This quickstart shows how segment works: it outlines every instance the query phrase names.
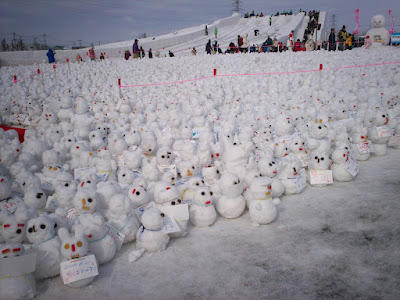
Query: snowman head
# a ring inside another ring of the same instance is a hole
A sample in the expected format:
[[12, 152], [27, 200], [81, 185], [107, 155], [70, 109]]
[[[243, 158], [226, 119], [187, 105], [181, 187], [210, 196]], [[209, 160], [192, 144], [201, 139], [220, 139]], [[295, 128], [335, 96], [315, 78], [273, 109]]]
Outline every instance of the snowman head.
[[75, 259], [87, 255], [88, 251], [88, 243], [86, 238], [85, 233], [84, 227], [80, 224], [75, 226], [75, 233], [70, 234], [68, 230], [64, 227], [59, 229], [58, 234], [61, 240], [61, 253], [64, 258], [68, 260]]
[[159, 230], [160, 230], [163, 224], [163, 216], [164, 216], [159, 210], [155, 208], [151, 208], [151, 209], [145, 211], [140, 219], [140, 221], [143, 225], [145, 229], [154, 231]]
[[371, 28], [384, 28], [386, 24], [385, 17], [382, 15], [375, 15], [371, 20]]
[[210, 189], [209, 187], [199, 187], [194, 193], [193, 199], [195, 204], [202, 206], [207, 206], [212, 205], [213, 197], [213, 193]]
[[96, 190], [87, 188], [82, 188], [77, 191], [73, 200], [74, 207], [77, 213], [82, 214], [90, 214], [94, 212], [95, 212], [97, 203], [97, 197]]
[[54, 221], [48, 216], [46, 215], [42, 215], [42, 216], [29, 220], [27, 224], [27, 237], [30, 243], [35, 244], [37, 244], [43, 242], [52, 238], [55, 234], [55, 230], [56, 225]]

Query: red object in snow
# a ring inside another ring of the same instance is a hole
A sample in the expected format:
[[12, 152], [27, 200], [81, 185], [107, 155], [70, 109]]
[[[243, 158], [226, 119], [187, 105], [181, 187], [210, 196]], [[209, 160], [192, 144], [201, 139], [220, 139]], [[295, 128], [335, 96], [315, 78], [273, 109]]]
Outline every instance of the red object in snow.
[[11, 130], [16, 130], [18, 132], [19, 140], [22, 144], [24, 141], [24, 136], [26, 129], [21, 128], [11, 127], [3, 125], [0, 125], [0, 129], [1, 127], [4, 131]]

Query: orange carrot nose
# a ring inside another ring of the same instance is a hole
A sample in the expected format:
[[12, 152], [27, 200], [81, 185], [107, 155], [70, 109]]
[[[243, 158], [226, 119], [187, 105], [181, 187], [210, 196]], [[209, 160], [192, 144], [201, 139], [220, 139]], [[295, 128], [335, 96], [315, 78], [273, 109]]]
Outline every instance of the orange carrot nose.
[[190, 170], [187, 170], [187, 176], [192, 176], [193, 175]]

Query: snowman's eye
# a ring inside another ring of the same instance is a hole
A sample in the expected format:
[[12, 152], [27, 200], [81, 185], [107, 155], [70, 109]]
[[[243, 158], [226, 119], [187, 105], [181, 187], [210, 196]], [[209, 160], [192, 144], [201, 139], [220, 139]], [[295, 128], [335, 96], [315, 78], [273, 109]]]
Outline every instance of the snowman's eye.
[[383, 115], [381, 116], [384, 118], [387, 116]]
[[325, 160], [324, 159], [324, 157], [321, 157], [321, 161]]
[[139, 196], [140, 194], [139, 190], [138, 192], [137, 190], [136, 195]]
[[192, 167], [193, 171], [195, 168], [193, 165]]
[[67, 183], [66, 182], [65, 187], [68, 187], [70, 185]]
[[172, 176], [171, 180], [175, 180], [174, 176], [173, 178]]
[[196, 183], [196, 186], [199, 186], [199, 183]]
[[86, 182], [90, 184], [92, 182], [89, 180]]
[[296, 145], [298, 145], [297, 141], [295, 144]]
[[90, 203], [94, 200], [92, 198], [88, 198], [88, 202]]
[[322, 126], [318, 126], [318, 129], [322, 129]]
[[161, 158], [165, 158], [164, 154], [163, 156], [162, 154]]
[[177, 202], [173, 201], [172, 200], [171, 205], [175, 205], [176, 203]]
[[315, 156], [315, 160], [319, 159], [317, 158], [319, 157]]
[[41, 224], [40, 227], [41, 229], [45, 229], [46, 227], [46, 225], [45, 224]]
[[69, 249], [69, 244], [68, 243], [64, 245], [65, 250], [66, 249]]
[[272, 167], [272, 163], [269, 163], [269, 166]]
[[216, 170], [216, 173], [219, 174], [220, 173], [219, 170]]

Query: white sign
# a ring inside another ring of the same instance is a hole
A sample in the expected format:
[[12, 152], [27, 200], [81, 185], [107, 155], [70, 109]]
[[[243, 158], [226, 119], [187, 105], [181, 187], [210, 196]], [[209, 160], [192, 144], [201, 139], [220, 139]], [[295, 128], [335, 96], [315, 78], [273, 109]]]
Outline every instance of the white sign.
[[[0, 259], [0, 279], [9, 276], [7, 275], [15, 276], [19, 276], [34, 272], [36, 264], [36, 251], [31, 252], [23, 255], [5, 258]], [[12, 245], [18, 245], [17, 243]], [[11, 252], [14, 249], [10, 249]], [[22, 244], [21, 245], [22, 248]]]
[[188, 204], [179, 204], [181, 205], [167, 206], [161, 206], [161, 205], [158, 207], [160, 211], [166, 215], [167, 215], [174, 218], [177, 221], [184, 221], [189, 220], [189, 215]]
[[24, 203], [19, 197], [14, 197], [12, 196], [10, 197], [0, 201], [0, 211], [9, 211], [12, 215], [17, 209], [17, 208], [25, 204]]
[[400, 144], [400, 136], [398, 135], [393, 135], [389, 141], [388, 144], [390, 146], [396, 146]]
[[77, 216], [77, 213], [74, 208], [71, 208], [70, 211], [69, 209], [66, 217], [70, 220], [71, 220]]
[[326, 184], [332, 184], [333, 182], [332, 170], [319, 170], [311, 169], [310, 172], [310, 183], [311, 185]]
[[124, 241], [125, 236], [124, 234], [109, 223], [108, 222], [104, 224], [107, 229], [107, 234], [111, 236], [114, 240], [116, 244], [117, 248], [117, 250], [120, 250]]
[[54, 213], [59, 206], [60, 206], [56, 198], [52, 195], [47, 198], [47, 200], [45, 208], [47, 211], [52, 212]]
[[376, 127], [377, 133], [379, 138], [384, 138], [392, 136], [392, 132], [391, 128], [384, 126], [378, 126], [380, 127]]
[[63, 280], [64, 284], [68, 284], [80, 280], [96, 276], [98, 275], [98, 267], [95, 255], [91, 254], [83, 257], [64, 262], [60, 264], [60, 274]]
[[97, 180], [98, 182], [102, 182], [106, 181], [107, 178], [109, 174], [113, 173], [112, 172], [102, 171], [100, 172], [99, 172], [95, 175], [97, 175]]
[[372, 142], [368, 141], [369, 142], [365, 142], [357, 144], [358, 149], [360, 154], [364, 154], [374, 152], [372, 145]]
[[310, 162], [310, 158], [308, 154], [302, 153], [298, 153], [300, 154], [296, 154], [296, 157], [301, 161], [302, 165], [302, 167], [306, 167], [308, 166]]
[[168, 171], [172, 173], [175, 177], [177, 176], [176, 165], [162, 165], [158, 164], [158, 168], [160, 172], [161, 176], [162, 175]]
[[348, 172], [354, 177], [358, 174], [359, 170], [359, 165], [357, 161], [349, 157], [349, 160], [347, 162], [345, 167], [347, 172]]
[[74, 178], [75, 180], [79, 180], [82, 174], [89, 173], [95, 173], [97, 172], [95, 167], [86, 167], [84, 168], [79, 168], [74, 170]]
[[289, 180], [293, 180], [293, 181], [297, 188], [298, 193], [300, 193], [306, 188], [307, 184], [303, 177], [299, 175], [294, 178], [289, 178]]

